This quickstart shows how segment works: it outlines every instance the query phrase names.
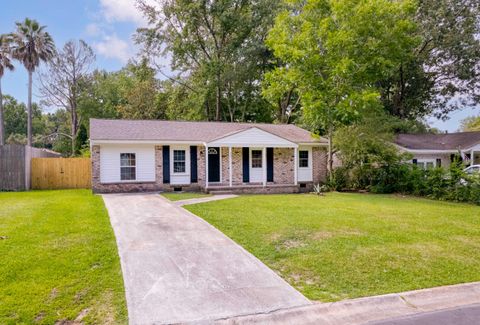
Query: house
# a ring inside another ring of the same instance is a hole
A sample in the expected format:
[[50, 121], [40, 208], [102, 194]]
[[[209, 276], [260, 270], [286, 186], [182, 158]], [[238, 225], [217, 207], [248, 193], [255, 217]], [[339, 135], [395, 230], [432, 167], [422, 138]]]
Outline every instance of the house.
[[428, 134], [400, 134], [396, 136], [395, 143], [401, 151], [408, 152], [413, 155], [412, 162], [424, 168], [439, 167], [448, 167], [456, 155], [460, 155], [464, 161], [471, 165], [480, 163], [480, 132], [460, 132], [456, 133]]
[[94, 192], [171, 191], [176, 190], [199, 191], [226, 191], [246, 193], [291, 193], [311, 190], [314, 184], [326, 180], [326, 152], [327, 140], [314, 136], [309, 132], [294, 125], [212, 122], [196, 122], [149, 120], [124, 120], [90, 119], [90, 137], [92, 168], [92, 187]]

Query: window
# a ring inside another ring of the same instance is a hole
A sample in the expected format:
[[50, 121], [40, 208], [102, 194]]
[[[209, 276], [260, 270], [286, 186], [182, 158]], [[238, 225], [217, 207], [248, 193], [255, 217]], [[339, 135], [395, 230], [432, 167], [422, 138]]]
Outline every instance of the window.
[[299, 167], [302, 168], [308, 168], [309, 166], [309, 151], [307, 150], [300, 150], [299, 153]]
[[252, 150], [251, 155], [252, 153], [252, 168], [262, 168], [262, 151], [260, 150]]
[[120, 178], [122, 181], [127, 180], [135, 180], [136, 178], [136, 157], [135, 153], [121, 153], [120, 156]]
[[185, 173], [186, 171], [186, 151], [184, 150], [173, 150], [173, 172], [176, 173]]
[[427, 170], [428, 169], [434, 169], [432, 168], [436, 167], [436, 161], [432, 159], [427, 159], [423, 160], [418, 160], [417, 159], [416, 164], [419, 168]]

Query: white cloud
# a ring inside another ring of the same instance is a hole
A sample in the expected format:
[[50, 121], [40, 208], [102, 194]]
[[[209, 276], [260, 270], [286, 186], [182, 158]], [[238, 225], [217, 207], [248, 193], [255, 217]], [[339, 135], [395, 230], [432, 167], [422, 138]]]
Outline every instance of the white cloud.
[[98, 53], [107, 58], [111, 58], [116, 59], [123, 63], [123, 64], [127, 63], [129, 59], [133, 56], [132, 49], [132, 45], [125, 41], [119, 38], [115, 34], [111, 36], [104, 36], [102, 41], [96, 42], [92, 45]]
[[[103, 15], [108, 21], [112, 22], [116, 21], [121, 22], [132, 22], [138, 25], [143, 26], [147, 24], [146, 20], [138, 9], [135, 4], [136, 0], [100, 0]], [[147, 0], [147, 4], [155, 5], [155, 0]]]
[[86, 26], [85, 31], [88, 36], [96, 36], [100, 35], [101, 31], [100, 27], [95, 23], [91, 23]]

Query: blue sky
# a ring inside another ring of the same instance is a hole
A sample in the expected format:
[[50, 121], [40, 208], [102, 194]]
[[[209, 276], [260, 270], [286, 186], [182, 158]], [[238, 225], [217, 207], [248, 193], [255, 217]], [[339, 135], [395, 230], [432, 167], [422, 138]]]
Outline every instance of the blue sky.
[[[134, 0], [8, 0], [2, 7], [0, 14], [0, 34], [14, 31], [16, 21], [20, 21], [27, 17], [38, 20], [40, 24], [45, 25], [59, 48], [67, 41], [73, 39], [82, 39], [92, 46], [96, 53], [96, 62], [95, 67], [110, 71], [119, 69], [127, 62], [129, 58], [134, 57], [137, 50], [132, 42], [132, 36], [138, 26], [145, 25], [145, 21], [134, 5]], [[7, 72], [2, 80], [2, 89], [4, 93], [9, 94], [22, 101], [26, 101], [27, 95], [27, 75], [24, 68], [17, 63], [15, 73]], [[428, 119], [430, 125], [451, 132], [458, 130], [460, 120], [468, 116], [479, 114], [476, 110], [466, 109], [451, 113], [448, 121], [442, 121], [432, 118]], [[38, 101], [37, 92], [34, 85], [34, 100]]]

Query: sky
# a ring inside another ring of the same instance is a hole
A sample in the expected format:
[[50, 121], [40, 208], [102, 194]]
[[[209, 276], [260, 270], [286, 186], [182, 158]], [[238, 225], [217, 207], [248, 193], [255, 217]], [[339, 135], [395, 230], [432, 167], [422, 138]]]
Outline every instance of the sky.
[[[94, 68], [104, 69], [108, 71], [118, 70], [139, 51], [134, 44], [132, 37], [137, 27], [145, 26], [146, 22], [140, 13], [135, 7], [135, 0], [2, 0], [5, 2], [2, 6], [0, 13], [0, 34], [7, 33], [14, 31], [16, 21], [21, 21], [28, 17], [36, 20], [42, 25], [46, 25], [57, 46], [60, 47], [69, 40], [83, 39], [93, 48], [96, 54], [96, 61]], [[2, 79], [2, 91], [13, 96], [19, 100], [25, 102], [27, 98], [27, 73], [23, 67], [16, 63], [16, 70], [12, 73], [7, 71]], [[448, 121], [441, 121], [434, 118], [427, 118], [430, 125], [443, 131], [454, 132], [458, 130], [461, 120], [466, 117], [479, 114], [478, 110], [465, 109], [451, 113]], [[38, 92], [34, 86], [33, 101], [39, 101]]]

